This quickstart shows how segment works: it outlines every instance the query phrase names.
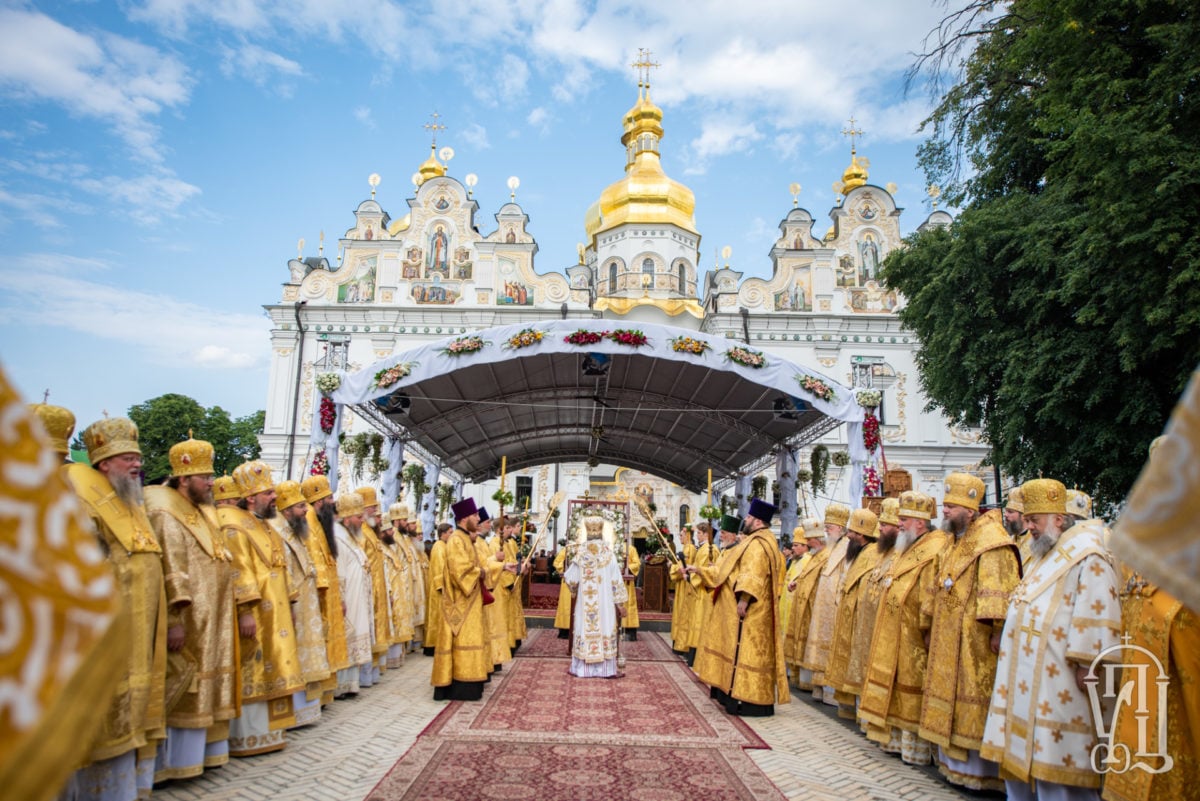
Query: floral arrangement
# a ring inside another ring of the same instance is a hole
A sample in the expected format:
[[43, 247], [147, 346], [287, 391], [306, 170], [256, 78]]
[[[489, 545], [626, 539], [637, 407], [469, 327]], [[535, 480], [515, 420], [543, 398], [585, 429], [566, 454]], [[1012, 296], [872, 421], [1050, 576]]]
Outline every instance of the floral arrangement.
[[747, 367], [756, 368], [762, 368], [767, 364], [763, 353], [755, 351], [739, 346], [735, 346], [725, 352], [725, 356], [729, 360]]
[[512, 507], [514, 496], [510, 490], [500, 489], [492, 494], [491, 498], [495, 501], [502, 507]]
[[540, 343], [545, 336], [544, 332], [536, 329], [526, 328], [509, 338], [505, 343], [504, 347], [511, 349], [519, 349], [531, 346]]
[[809, 375], [797, 376], [797, 379], [803, 389], [819, 399], [826, 401], [832, 401], [835, 396], [834, 390], [821, 380]]
[[767, 476], [759, 475], [752, 478], [751, 485], [750, 498], [765, 499], [768, 482]]
[[862, 433], [862, 437], [864, 446], [869, 453], [873, 453], [880, 445], [880, 425], [877, 417], [872, 412], [868, 411], [864, 419]]
[[431, 489], [425, 482], [426, 474], [426, 469], [424, 465], [414, 461], [404, 466], [401, 474], [405, 483], [414, 496], [414, 503], [420, 503], [420, 499]]
[[318, 375], [315, 381], [317, 389], [325, 396], [330, 395], [340, 387], [342, 379], [340, 374], [333, 372], [326, 372]]
[[605, 331], [596, 332], [584, 329], [580, 329], [564, 337], [564, 342], [574, 345], [593, 345], [598, 343], [609, 336], [611, 332]]
[[440, 520], [445, 517], [447, 512], [454, 501], [455, 493], [455, 487], [451, 484], [442, 482], [437, 485], [436, 492], [436, 498], [438, 503], [437, 510], [437, 516]]
[[618, 329], [613, 331], [609, 334], [609, 338], [618, 344], [634, 347], [640, 347], [645, 345], [649, 342], [647, 338], [641, 330], [623, 329]]
[[697, 355], [701, 355], [711, 347], [708, 343], [689, 337], [684, 336], [671, 339], [672, 349], [677, 352], [683, 352]]
[[379, 388], [386, 388], [391, 386], [411, 373], [412, 369], [416, 366], [416, 362], [402, 362], [391, 367], [383, 369], [377, 372], [374, 377], [374, 383]]
[[333, 430], [336, 419], [336, 407], [333, 401], [326, 394], [321, 397], [319, 408], [319, 423], [321, 431], [326, 434], [331, 434]]
[[700, 507], [698, 514], [703, 520], [715, 520], [721, 517], [722, 513], [719, 507], [707, 504]]
[[448, 356], [457, 356], [477, 352], [483, 349], [488, 343], [484, 341], [481, 337], [474, 335], [470, 335], [453, 339], [446, 348], [441, 349], [442, 353]]
[[[568, 541], [572, 541], [577, 534], [583, 517], [600, 516], [613, 525], [614, 532], [619, 543], [623, 548], [627, 529], [626, 510], [626, 504], [591, 504], [579, 503], [572, 501], [570, 505], [567, 532]], [[552, 511], [551, 517], [556, 517]]]
[[314, 456], [310, 470], [310, 475], [317, 476], [328, 475], [330, 467], [327, 455], [325, 449], [321, 449]]
[[882, 394], [880, 390], [869, 389], [871, 390], [859, 390], [856, 394], [856, 400], [859, 405], [866, 408], [877, 408], [881, 405]]
[[824, 493], [826, 489], [827, 473], [831, 458], [828, 448], [824, 444], [819, 444], [812, 449], [810, 460], [811, 474], [811, 484], [814, 494]]
[[863, 477], [863, 491], [864, 495], [874, 497], [879, 496], [881, 487], [881, 479], [875, 467], [869, 465], [864, 468]]
[[839, 467], [844, 467], [850, 464], [851, 460], [848, 451], [840, 450], [832, 453], [831, 458], [833, 464]]

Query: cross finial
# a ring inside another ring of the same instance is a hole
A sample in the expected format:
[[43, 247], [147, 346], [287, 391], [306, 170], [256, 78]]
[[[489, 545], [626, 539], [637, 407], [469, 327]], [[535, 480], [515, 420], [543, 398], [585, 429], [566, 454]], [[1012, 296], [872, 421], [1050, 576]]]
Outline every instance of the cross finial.
[[427, 130], [431, 131], [432, 135], [432, 147], [436, 149], [436, 140], [438, 132], [446, 130], [446, 126], [439, 124], [438, 121], [441, 115], [436, 111], [430, 115], [434, 122], [424, 124], [423, 127]]
[[43, 404], [48, 404], [48, 397], [49, 399], [50, 390], [46, 389], [43, 394]]
[[[639, 48], [637, 61], [630, 65], [638, 71], [638, 82], [639, 90], [644, 89], [648, 90], [650, 85], [650, 70], [662, 66], [657, 62], [651, 61], [652, 52], [646, 48]], [[641, 91], [639, 91], [639, 98], [641, 95]]]
[[863, 135], [863, 131], [855, 126], [857, 121], [852, 115], [849, 119], [849, 126], [841, 131], [842, 135], [850, 137], [851, 143], [852, 154], [856, 153], [856, 138]]

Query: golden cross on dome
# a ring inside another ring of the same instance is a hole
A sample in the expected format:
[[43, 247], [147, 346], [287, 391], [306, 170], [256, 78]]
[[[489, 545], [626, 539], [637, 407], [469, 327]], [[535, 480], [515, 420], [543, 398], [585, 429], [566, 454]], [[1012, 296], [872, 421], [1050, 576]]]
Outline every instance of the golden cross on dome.
[[43, 399], [43, 404], [47, 404], [50, 392], [50, 391], [51, 390], [48, 389], [44, 390]]
[[851, 142], [852, 154], [856, 152], [856, 138], [863, 135], [863, 130], [855, 127], [857, 121], [852, 115], [849, 119], [849, 127], [841, 131], [842, 136], [850, 136]]
[[638, 82], [639, 88], [649, 88], [650, 82], [649, 78], [651, 69], [661, 66], [661, 63], [650, 61], [652, 54], [648, 48], [638, 48], [638, 60], [630, 65], [638, 71]]
[[436, 149], [436, 138], [439, 131], [443, 131], [447, 129], [445, 125], [440, 125], [438, 121], [441, 115], [436, 111], [430, 115], [434, 122], [424, 124], [423, 128], [432, 132], [432, 147]]

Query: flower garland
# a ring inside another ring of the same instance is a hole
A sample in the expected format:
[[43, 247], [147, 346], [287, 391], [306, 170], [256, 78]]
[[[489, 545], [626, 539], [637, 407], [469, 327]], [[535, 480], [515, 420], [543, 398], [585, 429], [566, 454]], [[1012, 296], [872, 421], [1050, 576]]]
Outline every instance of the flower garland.
[[863, 422], [862, 437], [864, 446], [868, 453], [873, 453], [879, 447], [881, 442], [880, 435], [880, 424], [878, 419], [871, 411], [867, 411]]
[[856, 400], [859, 405], [866, 408], [876, 408], [880, 406], [882, 397], [881, 390], [861, 390], [856, 393]]
[[446, 348], [440, 349], [440, 352], [448, 356], [457, 356], [477, 352], [483, 349], [488, 343], [484, 341], [481, 337], [474, 335], [469, 335], [454, 339]]
[[834, 390], [821, 380], [809, 375], [795, 376], [803, 389], [819, 399], [826, 401], [832, 401], [835, 396]]
[[740, 346], [736, 346], [726, 351], [724, 355], [729, 360], [741, 365], [757, 369], [766, 366], [766, 361], [763, 353], [755, 351]]
[[340, 374], [334, 372], [320, 373], [316, 378], [316, 387], [323, 395], [327, 396], [331, 394], [339, 388], [343, 379]]
[[374, 376], [374, 383], [377, 388], [387, 388], [410, 374], [412, 370], [417, 364], [416, 362], [402, 362], [391, 367], [379, 370]]
[[332, 433], [336, 419], [336, 406], [330, 397], [323, 395], [320, 400], [319, 413], [319, 422], [321, 431], [327, 435]]
[[580, 329], [565, 336], [563, 341], [568, 344], [584, 346], [597, 344], [603, 339], [609, 336], [611, 332], [605, 331], [597, 332], [584, 329]]
[[720, 518], [722, 515], [721, 509], [716, 506], [707, 504], [700, 507], [698, 514], [702, 519], [711, 521]]
[[874, 466], [869, 465], [864, 468], [863, 477], [863, 492], [865, 496], [878, 497], [881, 487], [881, 481], [877, 471]]
[[502, 507], [511, 507], [513, 503], [514, 497], [513, 493], [508, 490], [500, 489], [492, 494], [491, 498], [495, 501]]
[[314, 456], [310, 470], [310, 475], [315, 476], [321, 476], [328, 475], [330, 467], [327, 454], [325, 449], [321, 449]]
[[544, 332], [536, 329], [526, 328], [509, 338], [505, 343], [504, 347], [511, 349], [519, 349], [540, 343], [545, 336]]
[[684, 336], [671, 339], [672, 349], [677, 352], [683, 352], [697, 355], [701, 355], [711, 347], [708, 343], [689, 337]]
[[648, 344], [648, 340], [644, 333], [639, 330], [625, 329], [617, 329], [610, 333], [609, 338], [616, 343], [632, 347], [640, 347]]

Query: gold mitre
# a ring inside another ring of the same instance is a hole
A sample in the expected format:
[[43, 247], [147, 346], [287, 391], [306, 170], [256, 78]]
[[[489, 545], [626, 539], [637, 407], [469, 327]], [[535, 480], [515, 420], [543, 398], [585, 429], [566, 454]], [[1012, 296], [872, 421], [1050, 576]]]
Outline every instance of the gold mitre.
[[39, 419], [49, 438], [51, 444], [55, 451], [62, 454], [70, 454], [69, 442], [75, 430], [76, 418], [72, 412], [63, 407], [46, 404], [29, 404], [29, 408]]
[[242, 499], [243, 495], [235, 480], [229, 476], [223, 476], [215, 479], [213, 487], [213, 501], [232, 500]]
[[245, 462], [233, 470], [233, 477], [242, 493], [242, 497], [249, 497], [273, 489], [273, 482], [271, 476], [271, 467], [264, 462], [256, 460]]
[[966, 473], [954, 472], [945, 478], [943, 503], [965, 507], [977, 511], [985, 491], [985, 486], [983, 481], [977, 477]]
[[1076, 489], [1067, 489], [1066, 507], [1067, 513], [1083, 519], [1091, 519], [1093, 505], [1092, 500], [1089, 495]]
[[793, 538], [810, 539], [825, 539], [827, 535], [821, 520], [814, 517], [809, 517], [802, 520], [800, 525], [796, 527], [793, 533]]
[[900, 521], [898, 516], [900, 503], [899, 499], [895, 498], [884, 498], [881, 507], [881, 512], [878, 518], [879, 523], [884, 524], [899, 525]]
[[912, 518], [930, 521], [934, 519], [936, 508], [935, 498], [918, 491], [910, 490], [900, 493], [898, 516], [902, 518]]
[[362, 495], [356, 492], [348, 492], [338, 496], [336, 502], [336, 512], [339, 517], [344, 518], [364, 514], [364, 505]]
[[364, 486], [354, 490], [363, 500], [364, 508], [367, 508], [379, 505], [376, 491], [374, 487], [368, 486]]
[[317, 501], [331, 496], [332, 493], [327, 476], [322, 475], [316, 475], [307, 478], [301, 482], [301, 490], [307, 502], [311, 504]]
[[293, 480], [286, 480], [278, 483], [275, 487], [276, 493], [276, 498], [275, 502], [279, 512], [306, 501], [300, 483]]
[[88, 452], [89, 463], [95, 465], [113, 456], [130, 453], [142, 455], [138, 443], [138, 430], [136, 424], [124, 417], [111, 417], [94, 422], [85, 429], [81, 435]]
[[1005, 506], [1005, 510], [1011, 510], [1020, 513], [1024, 513], [1024, 506], [1022, 490], [1019, 486], [1011, 489]]
[[172, 470], [172, 476], [179, 477], [198, 475], [209, 475], [214, 473], [213, 461], [215, 452], [213, 447], [209, 442], [193, 439], [189, 431], [189, 439], [176, 444], [169, 449], [168, 457]]
[[1054, 514], [1066, 514], [1066, 500], [1067, 492], [1065, 486], [1057, 480], [1041, 478], [1028, 481], [1022, 486], [1022, 492], [1025, 515], [1029, 515], [1045, 513]]
[[410, 516], [409, 507], [402, 503], [394, 503], [389, 507], [387, 519], [393, 521], [407, 521]]
[[868, 509], [860, 508], [855, 510], [849, 515], [848, 529], [867, 537], [876, 537], [876, 527], [878, 519], [875, 513]]
[[832, 503], [825, 510], [824, 525], [834, 525], [846, 527], [851, 514], [849, 507], [842, 504]]

